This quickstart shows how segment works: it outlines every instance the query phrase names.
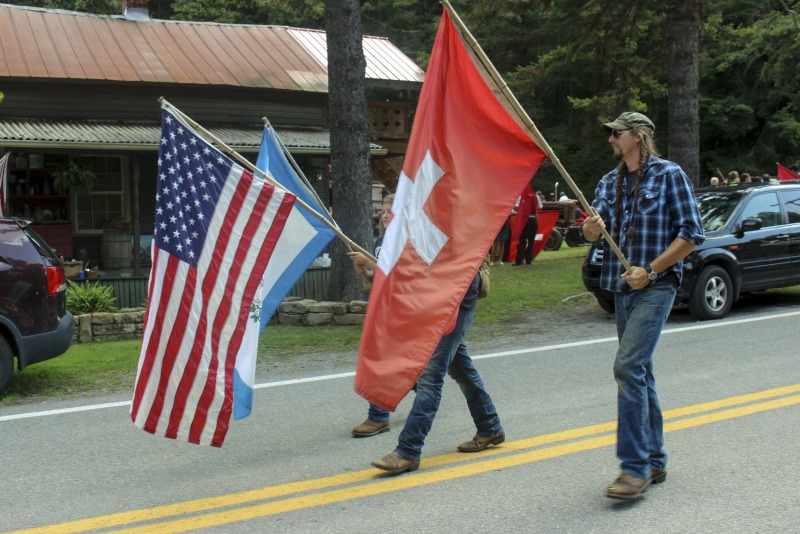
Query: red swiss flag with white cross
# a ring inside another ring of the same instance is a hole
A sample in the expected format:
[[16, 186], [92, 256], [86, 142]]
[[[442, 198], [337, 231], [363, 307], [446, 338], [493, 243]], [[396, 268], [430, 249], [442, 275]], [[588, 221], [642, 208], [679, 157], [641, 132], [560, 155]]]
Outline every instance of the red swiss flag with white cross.
[[445, 10], [442, 18], [418, 105], [411, 137], [393, 206], [393, 219], [387, 227], [371, 292], [359, 353], [355, 385], [356, 392], [373, 404], [393, 411], [416, 381], [455, 314], [470, 283], [519, 194], [538, 169], [545, 156], [523, 124], [509, 112], [503, 96], [469, 52]]

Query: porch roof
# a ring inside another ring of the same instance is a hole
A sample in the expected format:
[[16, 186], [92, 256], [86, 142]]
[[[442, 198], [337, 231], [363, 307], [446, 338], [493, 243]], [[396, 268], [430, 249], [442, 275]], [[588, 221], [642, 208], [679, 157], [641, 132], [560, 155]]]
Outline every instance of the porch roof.
[[[74, 120], [0, 119], [0, 146], [9, 149], [63, 149], [137, 151], [158, 151], [161, 127], [157, 121], [108, 121]], [[276, 132], [291, 154], [310, 155], [326, 155], [330, 153], [330, 143], [329, 130], [320, 128], [284, 127], [274, 126]], [[255, 124], [251, 127], [223, 125], [206, 128], [236, 151], [244, 153], [258, 153], [261, 144], [263, 125]], [[370, 154], [375, 155], [385, 155], [389, 151], [378, 144], [370, 143]]]

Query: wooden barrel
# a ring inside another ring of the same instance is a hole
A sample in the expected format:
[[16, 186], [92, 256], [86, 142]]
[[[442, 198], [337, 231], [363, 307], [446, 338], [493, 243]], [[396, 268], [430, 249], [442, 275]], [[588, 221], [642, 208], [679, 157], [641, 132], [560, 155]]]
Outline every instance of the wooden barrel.
[[130, 232], [110, 229], [105, 229], [103, 233], [101, 244], [101, 261], [103, 269], [111, 270], [120, 269], [127, 269], [131, 267], [132, 257], [132, 244]]

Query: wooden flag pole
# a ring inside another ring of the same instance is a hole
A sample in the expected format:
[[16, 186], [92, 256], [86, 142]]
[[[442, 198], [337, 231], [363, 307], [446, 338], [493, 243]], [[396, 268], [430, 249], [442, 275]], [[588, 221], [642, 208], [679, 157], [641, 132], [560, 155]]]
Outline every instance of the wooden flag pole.
[[[226, 144], [219, 138], [196, 122], [167, 101], [163, 97], [159, 97], [159, 102], [166, 107], [178, 114], [191, 126], [214, 142], [220, 148], [232, 157], [243, 166], [255, 174], [263, 178], [275, 187], [285, 192], [292, 193], [279, 183], [269, 174], [261, 170]], [[373, 261], [377, 262], [377, 259], [369, 252], [364, 249], [348, 237], [336, 226], [329, 220], [303, 201], [302, 199], [296, 197], [296, 203], [303, 207], [327, 226], [348, 246], [355, 250], [364, 254]]]
[[[596, 213], [579, 188], [570, 176], [528, 115], [519, 103], [500, 74], [486, 55], [481, 47], [464, 24], [448, 0], [440, 0], [457, 26], [492, 78], [514, 109], [533, 135], [537, 143], [551, 161], [575, 194], [587, 213]], [[620, 249], [605, 229], [602, 229], [602, 235], [627, 271], [631, 272], [631, 266]]]
[[[264, 124], [272, 129], [284, 155], [292, 166], [296, 174], [302, 179], [304, 187], [313, 197], [321, 210], [325, 209], [324, 205], [317, 192], [310, 183], [304, 173], [288, 150], [280, 137], [277, 133], [277, 130], [274, 128], [266, 117], [261, 117]], [[338, 225], [335, 220], [331, 219], [331, 222], [338, 227]]]

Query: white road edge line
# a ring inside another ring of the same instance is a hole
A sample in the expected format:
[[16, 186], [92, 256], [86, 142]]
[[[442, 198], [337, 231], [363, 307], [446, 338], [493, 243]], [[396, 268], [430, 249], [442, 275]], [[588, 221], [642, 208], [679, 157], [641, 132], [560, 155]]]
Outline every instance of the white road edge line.
[[[616, 337], [602, 338], [530, 348], [498, 352], [472, 356], [472, 360], [479, 360], [535, 353], [617, 341]], [[130, 406], [131, 401], [116, 402], [17, 414], [5, 416], [0, 416], [0, 422], [89, 411]], [[783, 318], [800, 315], [800, 311], [795, 311], [766, 316], [724, 321], [717, 321], [689, 326], [665, 329], [662, 334], [672, 334], [705, 329], [723, 327], [761, 321]], [[354, 377], [356, 372], [342, 373], [263, 383], [254, 385], [254, 389], [288, 386], [307, 383]]]

